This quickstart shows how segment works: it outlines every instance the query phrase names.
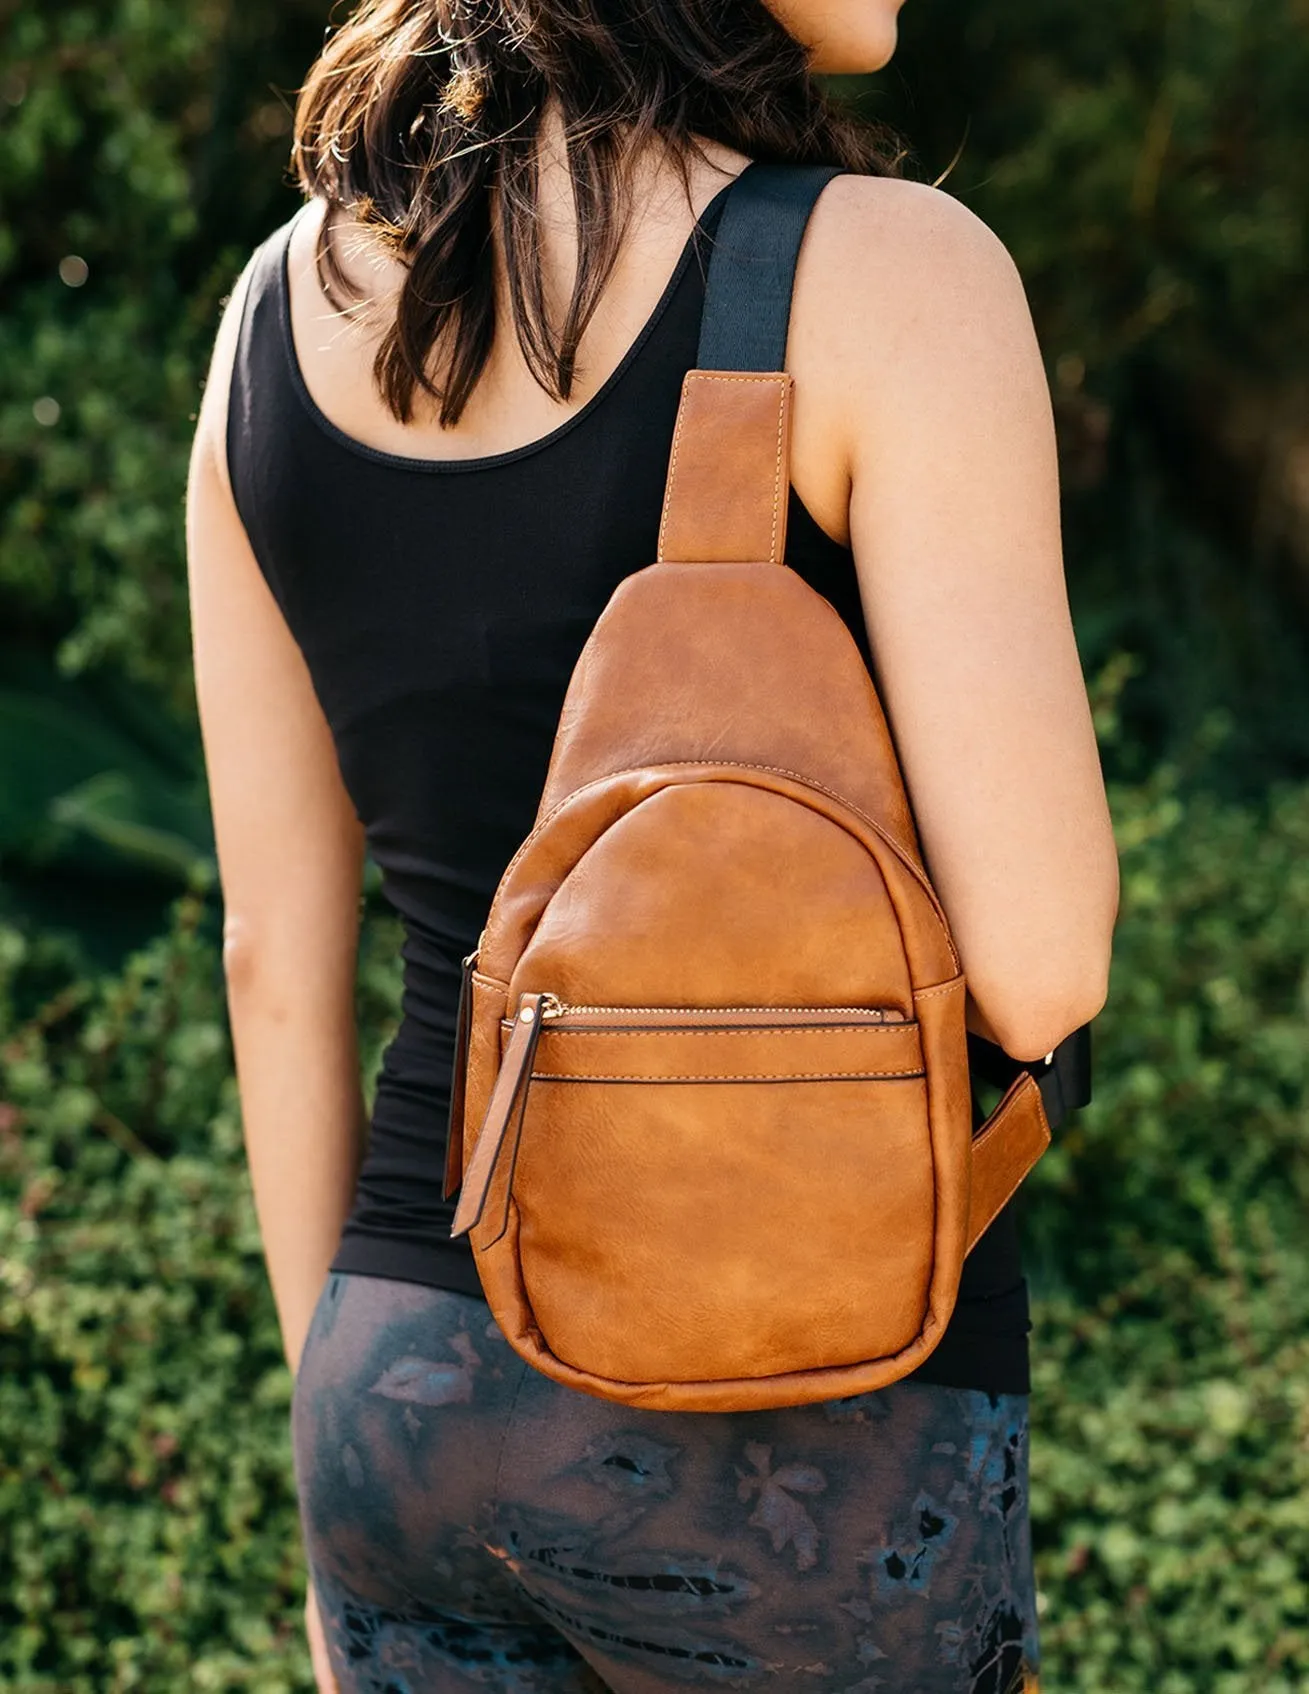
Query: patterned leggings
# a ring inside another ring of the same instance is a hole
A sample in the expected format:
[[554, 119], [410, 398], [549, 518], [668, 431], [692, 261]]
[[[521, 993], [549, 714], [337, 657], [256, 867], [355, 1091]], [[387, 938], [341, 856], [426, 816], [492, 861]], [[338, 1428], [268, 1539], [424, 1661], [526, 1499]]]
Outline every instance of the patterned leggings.
[[790, 1410], [703, 1414], [632, 1410], [557, 1386], [517, 1359], [479, 1299], [396, 1281], [336, 1273], [323, 1289], [297, 1382], [293, 1415], [296, 1466], [309, 1561], [341, 1694], [546, 1694], [656, 1694], [695, 1685], [837, 1694], [1017, 1694], [1036, 1688], [1036, 1639], [1027, 1511], [1026, 1399], [905, 1382], [879, 1392]]

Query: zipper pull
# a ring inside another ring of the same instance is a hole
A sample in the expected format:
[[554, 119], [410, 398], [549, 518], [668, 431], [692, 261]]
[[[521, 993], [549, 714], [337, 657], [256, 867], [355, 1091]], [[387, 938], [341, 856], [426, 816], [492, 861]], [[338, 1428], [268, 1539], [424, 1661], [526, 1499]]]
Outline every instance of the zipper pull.
[[[537, 993], [522, 994], [513, 1028], [473, 1150], [452, 1225], [451, 1238], [458, 1238], [480, 1222], [494, 1174], [500, 1163], [502, 1151], [506, 1151], [511, 1173], [524, 1115], [533, 1061], [543, 1022], [542, 1003], [547, 997]], [[506, 1182], [503, 1213], [496, 1240], [507, 1222], [508, 1186]]]

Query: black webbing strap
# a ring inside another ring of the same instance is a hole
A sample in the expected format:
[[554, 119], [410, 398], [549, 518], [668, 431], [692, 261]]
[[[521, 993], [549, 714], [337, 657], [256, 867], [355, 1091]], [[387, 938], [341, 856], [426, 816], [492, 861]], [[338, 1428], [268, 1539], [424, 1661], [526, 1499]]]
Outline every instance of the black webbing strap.
[[840, 171], [834, 167], [784, 167], [754, 163], [746, 167], [728, 191], [714, 237], [708, 270], [697, 365], [701, 369], [772, 372], [783, 370], [796, 263], [806, 224], [819, 193]]
[[[783, 370], [796, 264], [806, 225], [819, 193], [841, 171], [835, 167], [780, 166], [751, 163], [728, 191], [713, 242], [696, 367], [703, 369], [769, 372]], [[1091, 1098], [1091, 1047], [1089, 1025], [1073, 1033], [1055, 1049], [1049, 1063], [1022, 1065], [991, 1043], [969, 1036], [970, 1065], [975, 1075], [1004, 1089], [1026, 1070], [1036, 1079], [1052, 1129]]]
[[1031, 1074], [1038, 1084], [1047, 1119], [1052, 1129], [1057, 1128], [1073, 1110], [1088, 1103], [1092, 1096], [1091, 1026], [1087, 1025], [1074, 1032], [1055, 1048], [1049, 1062], [1025, 1063], [1012, 1058], [996, 1045], [970, 1033], [968, 1039], [970, 1070], [974, 1076], [1004, 1091], [1023, 1072]]
[[1092, 1058], [1091, 1027], [1089, 1023], [1069, 1036], [1054, 1051], [1051, 1063], [1036, 1074], [1048, 1120], [1053, 1128], [1074, 1110], [1088, 1103], [1092, 1096]]

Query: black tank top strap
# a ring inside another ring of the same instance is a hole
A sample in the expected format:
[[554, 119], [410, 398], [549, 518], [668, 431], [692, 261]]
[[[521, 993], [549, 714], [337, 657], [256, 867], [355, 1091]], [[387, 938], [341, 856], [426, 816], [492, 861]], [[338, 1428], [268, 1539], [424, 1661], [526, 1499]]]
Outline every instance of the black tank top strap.
[[259, 564], [276, 592], [274, 569], [275, 550], [267, 544], [261, 519], [265, 504], [256, 461], [256, 445], [275, 419], [282, 428], [295, 417], [296, 395], [286, 350], [289, 335], [288, 254], [293, 232], [310, 207], [304, 205], [257, 248], [247, 267], [245, 292], [229, 389], [225, 452], [234, 501]]

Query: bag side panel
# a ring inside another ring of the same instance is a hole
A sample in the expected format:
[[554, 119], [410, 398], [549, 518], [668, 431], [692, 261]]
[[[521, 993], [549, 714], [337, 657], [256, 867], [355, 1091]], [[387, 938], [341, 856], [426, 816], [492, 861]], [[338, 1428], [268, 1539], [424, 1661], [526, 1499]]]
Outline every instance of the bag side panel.
[[971, 1186], [972, 1099], [965, 1034], [965, 983], [961, 974], [951, 981], [919, 990], [915, 996], [928, 1089], [928, 1100], [937, 1205], [934, 1268], [922, 1338], [929, 1352], [939, 1343], [955, 1305], [966, 1250]]

